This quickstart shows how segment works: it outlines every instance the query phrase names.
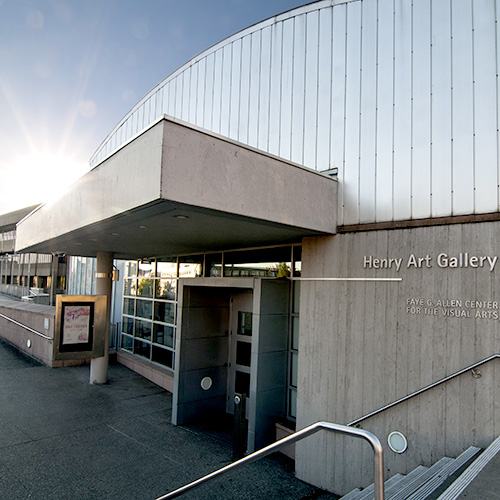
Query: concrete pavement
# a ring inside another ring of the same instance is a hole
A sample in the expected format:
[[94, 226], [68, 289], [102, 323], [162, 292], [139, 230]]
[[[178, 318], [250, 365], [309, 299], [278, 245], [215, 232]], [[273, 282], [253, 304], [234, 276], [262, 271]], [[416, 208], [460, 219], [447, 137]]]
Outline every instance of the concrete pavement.
[[[198, 430], [186, 427], [176, 427], [170, 424], [172, 395], [121, 365], [110, 365], [108, 385], [89, 385], [89, 366], [51, 369], [38, 363], [0, 340], [0, 500], [80, 500], [151, 500], [230, 463], [232, 450], [230, 445]], [[290, 461], [281, 455], [273, 455], [184, 495], [184, 499], [291, 499], [336, 498], [332, 495], [323, 495], [313, 487], [296, 479]]]

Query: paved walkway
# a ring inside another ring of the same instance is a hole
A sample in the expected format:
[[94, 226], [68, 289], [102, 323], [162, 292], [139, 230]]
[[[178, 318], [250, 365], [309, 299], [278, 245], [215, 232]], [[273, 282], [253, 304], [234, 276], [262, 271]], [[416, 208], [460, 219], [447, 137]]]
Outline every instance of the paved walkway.
[[[67, 500], [90, 499], [151, 500], [223, 466], [230, 462], [232, 451], [230, 446], [191, 429], [170, 424], [171, 411], [171, 395], [123, 366], [110, 365], [109, 384], [98, 386], [89, 385], [89, 367], [81, 367], [50, 369], [34, 361], [0, 340], [0, 500]], [[290, 462], [280, 455], [273, 455], [184, 495], [180, 498], [201, 500], [210, 499], [314, 499], [319, 492], [294, 477]]]

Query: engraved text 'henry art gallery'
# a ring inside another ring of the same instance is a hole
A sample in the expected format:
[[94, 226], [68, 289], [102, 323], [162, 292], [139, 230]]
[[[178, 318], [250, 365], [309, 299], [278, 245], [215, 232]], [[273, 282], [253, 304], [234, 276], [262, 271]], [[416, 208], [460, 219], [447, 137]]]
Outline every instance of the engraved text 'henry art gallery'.
[[487, 269], [491, 272], [493, 272], [498, 261], [498, 256], [482, 255], [473, 255], [466, 252], [453, 255], [445, 253], [440, 253], [434, 257], [428, 254], [423, 256], [419, 256], [412, 253], [405, 259], [401, 257], [397, 258], [378, 258], [371, 255], [365, 255], [363, 258], [363, 265], [364, 269], [394, 269], [399, 272], [403, 267], [408, 269], [417, 268], [431, 268], [435, 267], [456, 269], [460, 268]]

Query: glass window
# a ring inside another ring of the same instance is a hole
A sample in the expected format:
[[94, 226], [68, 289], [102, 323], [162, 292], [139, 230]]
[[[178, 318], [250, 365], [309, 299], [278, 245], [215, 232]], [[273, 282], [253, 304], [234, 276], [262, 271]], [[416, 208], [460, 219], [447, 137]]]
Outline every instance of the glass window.
[[300, 281], [293, 281], [293, 303], [292, 312], [298, 314], [299, 314], [300, 310]]
[[296, 418], [297, 414], [297, 390], [293, 388], [289, 390], [289, 413], [290, 417], [295, 418]]
[[153, 277], [154, 275], [155, 263], [150, 261], [140, 261], [138, 264], [138, 277]]
[[155, 298], [161, 299], [176, 300], [177, 280], [175, 279], [156, 279], [155, 282]]
[[136, 294], [137, 287], [137, 283], [136, 279], [125, 279], [124, 282], [124, 295], [133, 296], [137, 295]]
[[292, 316], [292, 334], [291, 339], [292, 337], [291, 348], [294, 350], [298, 350], [299, 340], [299, 318], [298, 316], [294, 316], [293, 318]]
[[290, 322], [290, 340], [289, 363], [289, 374], [288, 409], [288, 416], [291, 418], [296, 418], [296, 405], [298, 374], [298, 358], [299, 336], [299, 321], [300, 299], [300, 281], [292, 281], [291, 292], [291, 306], [292, 312]]
[[295, 277], [300, 277], [301, 275], [301, 255], [302, 247], [300, 246], [296, 246], [294, 247], [293, 248], [293, 266], [294, 270], [293, 275]]
[[136, 339], [138, 337], [147, 340], [151, 340], [152, 327], [152, 323], [141, 320], [136, 319], [135, 322], [135, 335]]
[[150, 319], [152, 319], [152, 302], [147, 300], [137, 300], [136, 307], [136, 316], [143, 318]]
[[162, 321], [160, 322], [175, 324], [175, 308], [176, 304], [169, 302], [155, 302], [154, 315], [154, 320], [157, 321]]
[[123, 313], [129, 315], [133, 316], [135, 312], [135, 299], [128, 298], [124, 298]]
[[177, 277], [177, 258], [161, 260], [160, 259], [157, 263], [156, 277]]
[[236, 364], [239, 365], [249, 367], [251, 366], [251, 343], [244, 341], [238, 341], [236, 347]]
[[152, 298], [153, 296], [154, 279], [138, 279], [137, 295], [139, 296]]
[[285, 247], [269, 248], [265, 249], [228, 252], [224, 252], [224, 276], [233, 277], [285, 277], [290, 275], [291, 265], [291, 247], [287, 246]]
[[198, 256], [181, 257], [179, 260], [179, 278], [198, 277], [202, 276], [203, 260], [203, 255], [196, 255]]
[[209, 254], [205, 255], [205, 277], [222, 277], [222, 253], [217, 253], [215, 254]]
[[151, 346], [149, 343], [143, 342], [139, 340], [134, 340], [134, 346], [133, 353], [144, 357], [148, 359], [150, 358]]
[[123, 327], [123, 332], [132, 335], [134, 334], [134, 319], [132, 318], [127, 317], [123, 317], [123, 323], [122, 321]]
[[292, 352], [291, 355], [291, 378], [290, 385], [293, 387], [297, 387], [298, 375], [298, 353], [296, 352]]
[[135, 261], [127, 261], [125, 265], [125, 270], [124, 277], [127, 278], [132, 278], [137, 276], [137, 262]]
[[248, 397], [250, 394], [250, 374], [242, 372], [237, 370], [235, 373], [235, 392], [241, 394], [246, 394]]
[[167, 349], [162, 348], [157, 346], [152, 346], [152, 361], [159, 363], [173, 369], [173, 352]]
[[132, 351], [133, 349], [133, 338], [126, 335], [122, 335], [121, 338], [121, 348], [128, 351]]
[[173, 327], [161, 324], [154, 323], [153, 328], [153, 342], [170, 347], [174, 348], [174, 334], [175, 330]]
[[248, 312], [238, 311], [238, 334], [243, 335], [252, 336], [252, 321], [253, 317], [252, 312]]

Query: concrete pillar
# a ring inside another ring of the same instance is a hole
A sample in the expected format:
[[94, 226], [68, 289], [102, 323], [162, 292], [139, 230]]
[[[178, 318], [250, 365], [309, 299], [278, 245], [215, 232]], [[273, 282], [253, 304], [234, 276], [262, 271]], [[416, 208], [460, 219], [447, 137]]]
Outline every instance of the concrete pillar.
[[91, 358], [90, 369], [90, 384], [106, 384], [108, 376], [109, 346], [109, 332], [112, 288], [112, 284], [113, 254], [109, 252], [97, 252], [96, 269], [96, 280], [95, 291], [96, 295], [107, 295], [105, 338], [105, 348], [104, 357]]
[[53, 254], [51, 260], [51, 284], [49, 294], [50, 294], [49, 303], [53, 307], [56, 303], [56, 298], [57, 282], [59, 271], [59, 256]]

